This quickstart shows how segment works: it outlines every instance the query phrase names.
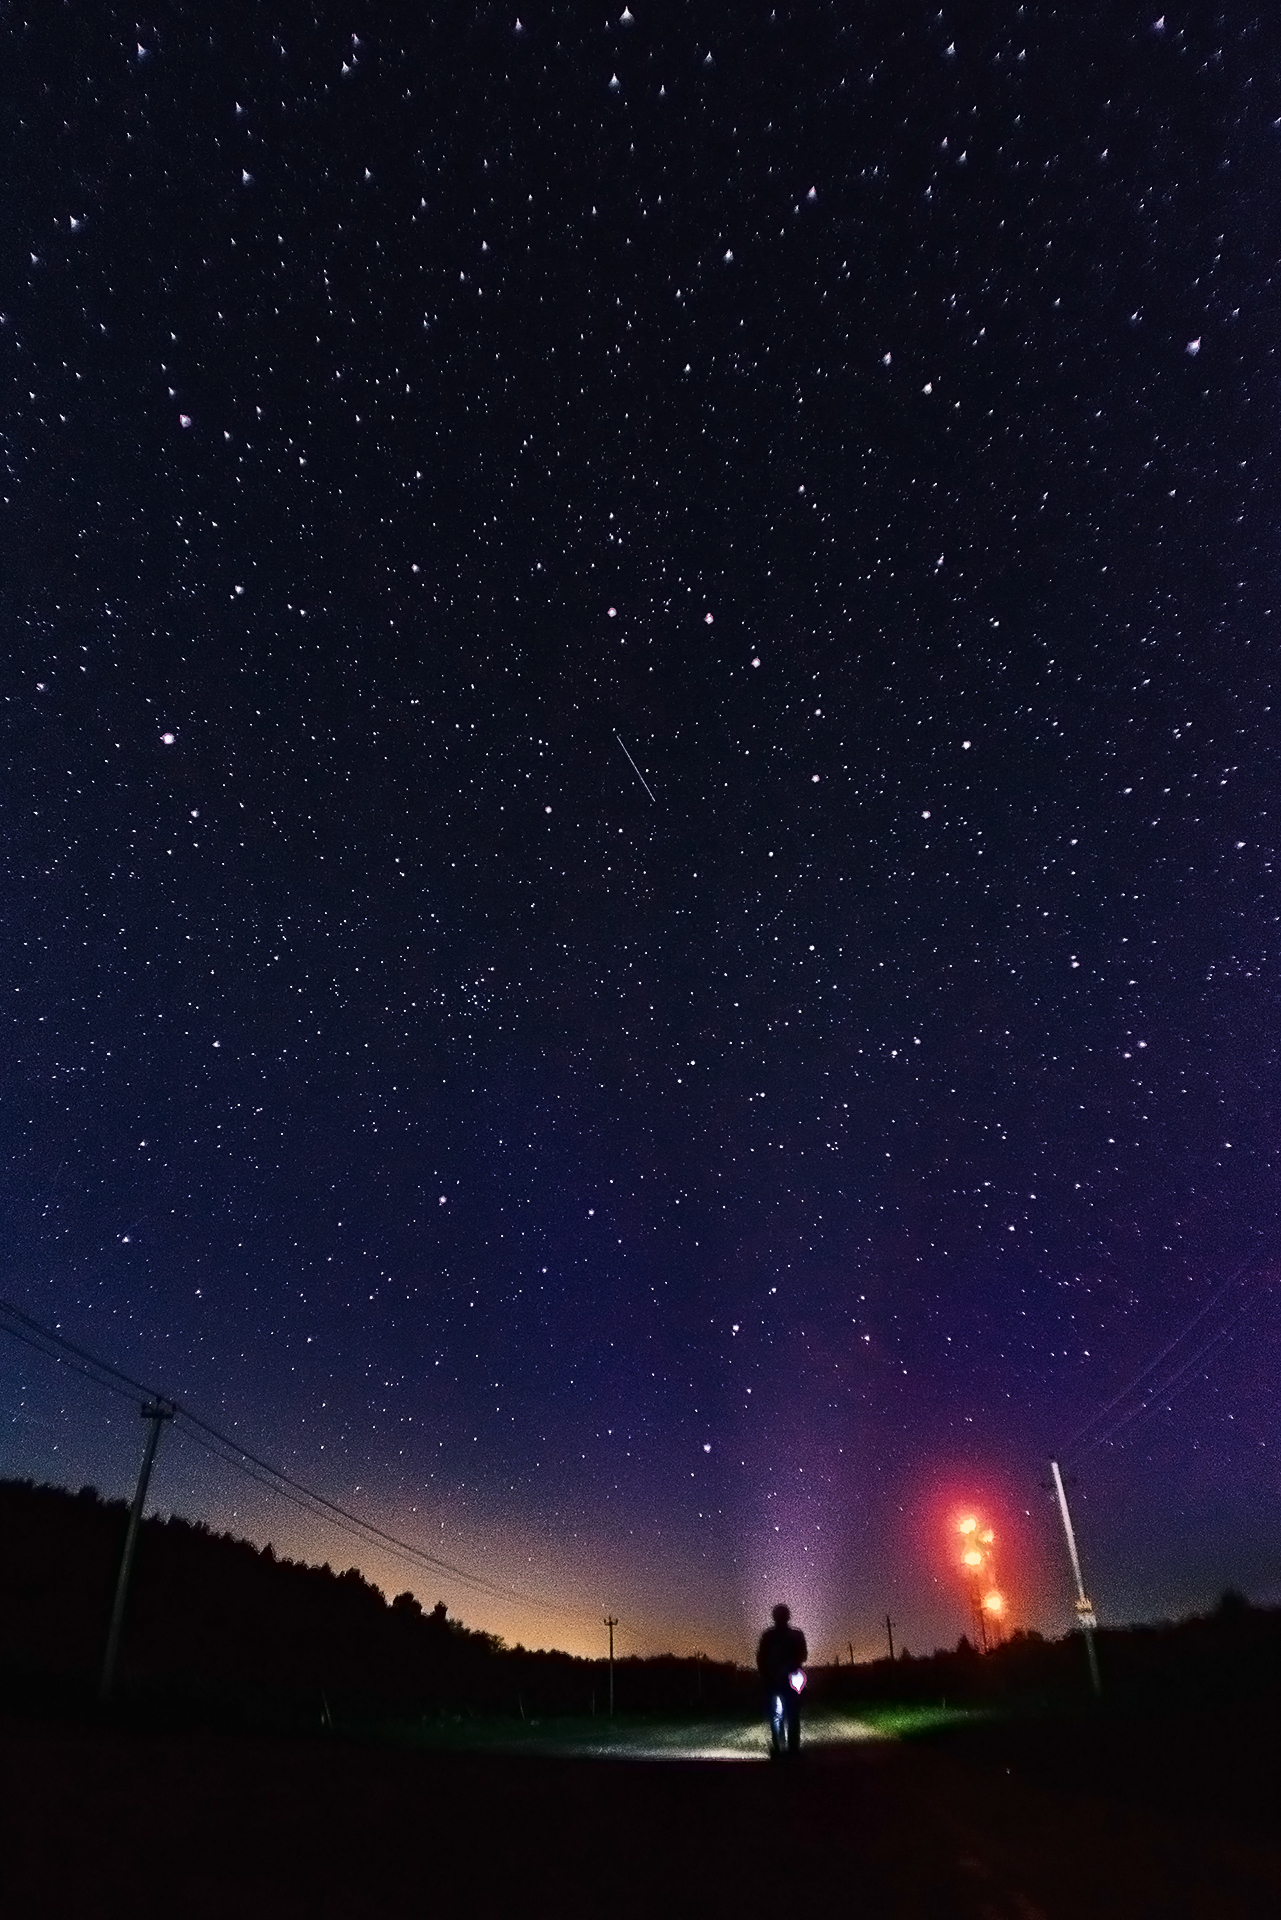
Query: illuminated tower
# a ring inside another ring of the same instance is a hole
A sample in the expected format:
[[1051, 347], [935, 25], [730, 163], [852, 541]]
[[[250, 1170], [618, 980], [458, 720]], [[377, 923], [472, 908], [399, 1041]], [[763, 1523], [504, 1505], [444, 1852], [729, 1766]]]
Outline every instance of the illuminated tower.
[[995, 1565], [995, 1531], [974, 1514], [967, 1514], [956, 1523], [962, 1542], [961, 1563], [966, 1579], [969, 1602], [974, 1621], [978, 1647], [985, 1653], [1000, 1645], [1003, 1638], [1002, 1625], [1005, 1612], [1005, 1600], [997, 1584]]

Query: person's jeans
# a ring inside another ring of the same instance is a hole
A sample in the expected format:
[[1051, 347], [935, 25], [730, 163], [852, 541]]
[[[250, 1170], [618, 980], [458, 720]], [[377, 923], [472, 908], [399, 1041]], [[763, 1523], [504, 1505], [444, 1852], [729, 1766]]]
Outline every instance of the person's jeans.
[[800, 1744], [800, 1702], [798, 1694], [786, 1682], [782, 1689], [771, 1692], [770, 1710], [771, 1750], [778, 1755], [798, 1753]]

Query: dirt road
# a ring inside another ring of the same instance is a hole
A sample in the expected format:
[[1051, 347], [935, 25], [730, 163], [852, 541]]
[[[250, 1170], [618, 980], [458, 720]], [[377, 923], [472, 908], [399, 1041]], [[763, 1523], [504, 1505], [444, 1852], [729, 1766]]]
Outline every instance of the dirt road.
[[996, 1763], [880, 1740], [812, 1748], [792, 1766], [750, 1760], [634, 1760], [400, 1752], [348, 1744], [147, 1732], [0, 1722], [0, 1912], [17, 1920], [171, 1913], [185, 1920], [305, 1919], [459, 1915], [638, 1916], [768, 1914], [988, 1920], [1250, 1920], [1281, 1913], [1281, 1845], [1080, 1794], [1034, 1787]]

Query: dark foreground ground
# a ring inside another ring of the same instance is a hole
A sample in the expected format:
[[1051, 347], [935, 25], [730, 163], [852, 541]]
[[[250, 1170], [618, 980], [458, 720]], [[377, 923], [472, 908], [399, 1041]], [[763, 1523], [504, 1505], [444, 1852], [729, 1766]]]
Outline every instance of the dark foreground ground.
[[164, 1732], [31, 1719], [0, 1721], [0, 1912], [7, 1920], [164, 1914], [188, 1920], [455, 1915], [726, 1915], [973, 1916], [975, 1920], [1160, 1920], [1281, 1915], [1281, 1824], [1268, 1725], [1205, 1719], [1135, 1727], [1030, 1725], [963, 1728], [925, 1742], [872, 1739], [813, 1746], [792, 1766], [753, 1760], [634, 1759], [407, 1749], [329, 1739], [276, 1739], [199, 1731]]

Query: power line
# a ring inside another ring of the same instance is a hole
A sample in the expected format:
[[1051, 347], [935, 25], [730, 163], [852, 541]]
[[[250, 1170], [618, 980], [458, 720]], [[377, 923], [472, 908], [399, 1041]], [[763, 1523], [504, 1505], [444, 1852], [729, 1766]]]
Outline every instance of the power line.
[[[128, 1389], [131, 1397], [139, 1395], [152, 1400], [169, 1399], [151, 1387], [136, 1380], [112, 1363], [104, 1361], [72, 1340], [57, 1329], [51, 1329], [9, 1301], [0, 1297], [0, 1314], [7, 1314], [31, 1334], [58, 1350], [49, 1357], [62, 1359], [64, 1352], [72, 1354], [82, 1365], [75, 1370], [84, 1372], [86, 1367], [110, 1378], [97, 1382], [109, 1386], [113, 1380]], [[12, 1333], [14, 1329], [5, 1327], [0, 1321], [0, 1330]]]
[[[1228, 1279], [1121, 1391], [1113, 1396], [1080, 1427], [1062, 1449], [1061, 1458], [1105, 1444], [1155, 1404], [1164, 1402], [1188, 1384], [1197, 1367], [1238, 1332], [1240, 1321], [1265, 1289], [1271, 1276], [1265, 1272], [1248, 1281], [1228, 1320], [1188, 1357], [1176, 1360], [1172, 1371], [1158, 1372], [1200, 1323], [1225, 1300], [1255, 1259], [1243, 1262]], [[1139, 1391], [1144, 1394], [1137, 1405], [1127, 1405]], [[1119, 1407], [1115, 1419], [1107, 1419]]]
[[57, 1361], [90, 1381], [131, 1401], [137, 1400], [137, 1392], [108, 1378], [102, 1378], [88, 1367], [44, 1344], [37, 1338], [15, 1327], [7, 1326], [0, 1322], [0, 1330], [47, 1358]]
[[[186, 1427], [196, 1430], [280, 1483], [280, 1487], [306, 1497], [322, 1510], [321, 1518], [330, 1517], [350, 1529], [357, 1528], [365, 1543], [389, 1547], [436, 1570], [462, 1580], [492, 1597], [506, 1599], [513, 1597], [512, 1591], [404, 1541], [304, 1484], [286, 1471], [262, 1459], [232, 1437], [224, 1434], [186, 1409], [179, 1408], [179, 1413]], [[534, 1597], [519, 1595], [522, 1599]]]
[[395, 1536], [350, 1510], [338, 1505], [272, 1464], [262, 1460], [229, 1436], [225, 1435], [180, 1407], [177, 1412], [182, 1431], [220, 1460], [329, 1525], [353, 1535], [364, 1545], [387, 1549], [415, 1563], [461, 1580], [489, 1597], [507, 1600], [515, 1597], [555, 1611], [563, 1610], [474, 1574]]
[[1128, 1398], [1139, 1385], [1186, 1336], [1193, 1326], [1203, 1319], [1230, 1290], [1250, 1262], [1245, 1261], [1203, 1307], [1199, 1309], [1173, 1339], [1142, 1367], [1131, 1382], [1098, 1410], [1067, 1442], [1062, 1450], [1065, 1455], [1082, 1440], [1085, 1435], [1115, 1407]]
[[334, 1501], [225, 1434], [172, 1398], [137, 1380], [54, 1329], [48, 1328], [11, 1302], [0, 1297], [0, 1331], [120, 1396], [172, 1406], [176, 1426], [225, 1464], [331, 1526], [354, 1536], [365, 1546], [389, 1550], [403, 1559], [448, 1575], [493, 1599], [521, 1602], [543, 1612], [593, 1617], [585, 1609], [547, 1601], [516, 1588], [506, 1587], [408, 1542]]
[[1240, 1330], [1239, 1323], [1253, 1300], [1246, 1300], [1236, 1312], [1237, 1323], [1221, 1327], [1206, 1343], [1149, 1389], [1137, 1405], [1128, 1409], [1108, 1426], [1085, 1442], [1077, 1451], [1078, 1455], [1108, 1444], [1133, 1421], [1158, 1404], [1166, 1407], [1191, 1384], [1202, 1365], [1220, 1348], [1228, 1344]]
[[[357, 1520], [353, 1523], [338, 1520], [315, 1504], [309, 1492], [295, 1489], [261, 1473], [237, 1454], [228, 1452], [183, 1418], [180, 1411], [177, 1426], [181, 1435], [201, 1448], [222, 1464], [229, 1466], [275, 1495], [296, 1506], [310, 1517], [350, 1535], [366, 1547], [374, 1545], [387, 1550], [391, 1540], [375, 1540], [362, 1530], [364, 1523]], [[416, 1564], [425, 1564], [438, 1572], [447, 1564], [406, 1543], [401, 1547], [390, 1547], [392, 1551]], [[492, 1583], [484, 1583], [483, 1576], [474, 1576], [474, 1581], [489, 1597], [510, 1598], [510, 1592]], [[465, 1573], [456, 1577], [469, 1578]]]

